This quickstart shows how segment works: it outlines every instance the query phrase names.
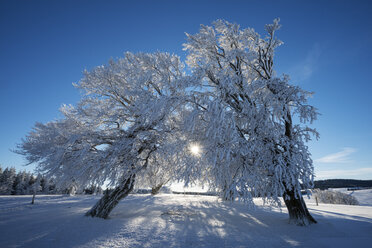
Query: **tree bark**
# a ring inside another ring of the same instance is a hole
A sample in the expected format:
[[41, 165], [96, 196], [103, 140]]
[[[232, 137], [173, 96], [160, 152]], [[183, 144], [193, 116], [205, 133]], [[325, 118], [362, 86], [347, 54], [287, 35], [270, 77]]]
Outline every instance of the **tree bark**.
[[163, 185], [161, 184], [160, 184], [156, 186], [151, 189], [151, 194], [154, 195], [158, 194]]
[[34, 204], [35, 197], [36, 193], [33, 194], [31, 205], [32, 204]]
[[109, 215], [114, 208], [119, 202], [119, 201], [125, 197], [133, 190], [135, 179], [135, 174], [131, 174], [128, 178], [124, 179], [122, 183], [112, 191], [104, 194], [104, 196], [85, 214], [86, 216], [97, 217], [107, 219]]
[[294, 190], [289, 190], [287, 189], [284, 194], [283, 197], [286, 206], [288, 210], [289, 216], [289, 222], [297, 225], [304, 226], [317, 223], [317, 221], [313, 218], [309, 212], [302, 196], [303, 195], [300, 195], [296, 197]]
[[225, 201], [232, 201], [236, 200], [234, 198], [234, 192], [230, 189], [228, 190], [229, 187], [226, 184], [223, 189], [222, 196], [222, 200]]
[[[290, 223], [293, 223], [301, 226], [305, 226], [317, 223], [317, 222], [310, 214], [302, 196], [301, 193], [297, 195], [294, 189], [288, 189], [286, 186], [286, 190], [284, 193], [283, 198], [287, 207], [289, 215], [289, 219]], [[289, 140], [292, 140], [292, 119], [291, 114], [289, 110], [287, 110], [287, 119], [285, 122], [285, 134]]]

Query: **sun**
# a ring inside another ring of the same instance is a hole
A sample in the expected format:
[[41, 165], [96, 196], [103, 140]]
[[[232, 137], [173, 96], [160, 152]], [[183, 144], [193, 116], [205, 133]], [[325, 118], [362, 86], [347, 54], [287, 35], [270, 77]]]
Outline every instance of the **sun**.
[[200, 156], [202, 151], [200, 146], [199, 145], [194, 143], [195, 144], [191, 144], [189, 147], [189, 149], [192, 155], [196, 156]]

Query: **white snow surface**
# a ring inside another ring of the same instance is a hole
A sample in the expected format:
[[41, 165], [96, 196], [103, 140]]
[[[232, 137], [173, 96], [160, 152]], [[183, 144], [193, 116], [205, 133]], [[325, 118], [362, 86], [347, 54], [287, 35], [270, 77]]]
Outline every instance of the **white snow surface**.
[[367, 206], [372, 206], [372, 189], [360, 190], [348, 191], [347, 188], [337, 188], [333, 189], [329, 189], [332, 190], [337, 191], [354, 196], [358, 201], [359, 201], [360, 205]]
[[[250, 209], [241, 202], [230, 203], [222, 202], [213, 196], [205, 196], [162, 194], [156, 196], [135, 194], [123, 199], [110, 215], [110, 219], [105, 220], [97, 218], [85, 217], [84, 213], [98, 200], [100, 196], [36, 196], [35, 206], [30, 204], [31, 196], [0, 196], [0, 247], [52, 247], [56, 248], [69, 247], [318, 247], [370, 247], [372, 240], [372, 206], [370, 198], [372, 190], [364, 190], [353, 193], [364, 206], [356, 206], [321, 204], [317, 207], [312, 199], [306, 200], [311, 214], [317, 219], [318, 224], [302, 227], [288, 224], [288, 215], [285, 208], [280, 209], [263, 206], [260, 199], [255, 200], [258, 206], [256, 209]], [[362, 199], [368, 199], [365, 204]]]

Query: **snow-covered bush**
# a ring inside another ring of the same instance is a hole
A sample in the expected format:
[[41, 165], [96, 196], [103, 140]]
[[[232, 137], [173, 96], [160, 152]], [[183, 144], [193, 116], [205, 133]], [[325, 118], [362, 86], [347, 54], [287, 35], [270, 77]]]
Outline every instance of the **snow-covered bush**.
[[326, 190], [321, 190], [317, 189], [313, 192], [315, 193], [315, 197], [317, 197], [319, 202], [324, 203], [331, 204], [335, 204], [354, 205], [359, 205], [359, 203], [355, 197], [351, 195], [336, 191]]

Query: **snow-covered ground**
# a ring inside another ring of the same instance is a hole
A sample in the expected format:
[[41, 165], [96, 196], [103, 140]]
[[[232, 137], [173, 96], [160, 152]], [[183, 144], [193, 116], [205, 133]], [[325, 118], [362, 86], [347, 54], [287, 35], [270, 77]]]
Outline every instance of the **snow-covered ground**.
[[31, 196], [0, 196], [0, 247], [107, 247], [318, 247], [369, 247], [372, 243], [372, 209], [371, 198], [372, 190], [362, 190], [353, 193], [364, 206], [331, 205], [327, 204], [315, 205], [312, 199], [306, 200], [311, 213], [318, 220], [318, 224], [305, 227], [292, 226], [287, 223], [287, 214], [285, 209], [271, 209], [261, 206], [253, 210], [247, 208], [243, 203], [224, 203], [219, 201], [213, 196], [201, 196], [162, 194], [154, 197], [149, 195], [130, 195], [115, 208], [108, 220], [87, 217], [83, 214], [100, 198], [96, 196], [37, 196], [35, 205], [30, 204]]
[[364, 190], [362, 190], [348, 191], [347, 188], [339, 188], [335, 189], [329, 189], [332, 190], [337, 191], [354, 196], [359, 201], [360, 205], [367, 206], [372, 206], [372, 189]]

